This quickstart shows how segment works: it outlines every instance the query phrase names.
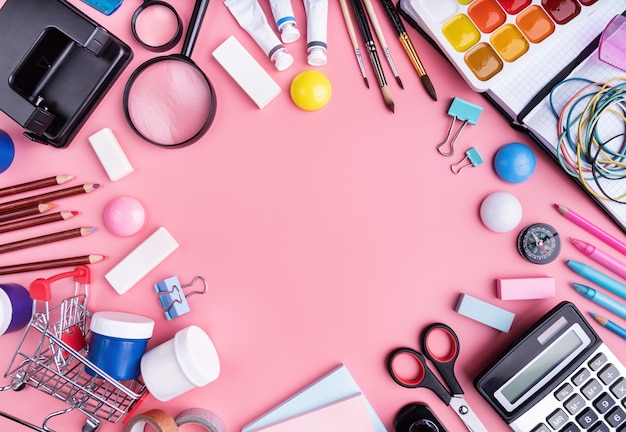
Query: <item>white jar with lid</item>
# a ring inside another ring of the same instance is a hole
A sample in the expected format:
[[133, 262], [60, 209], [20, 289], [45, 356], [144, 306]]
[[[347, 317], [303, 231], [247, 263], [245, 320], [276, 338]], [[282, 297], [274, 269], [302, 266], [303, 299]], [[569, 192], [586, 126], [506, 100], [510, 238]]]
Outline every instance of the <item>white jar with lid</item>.
[[209, 337], [200, 327], [192, 325], [177, 332], [173, 338], [151, 349], [143, 355], [140, 366], [142, 378], [148, 390], [157, 400], [165, 402], [175, 398], [195, 388], [205, 386], [219, 377], [220, 365], [218, 356], [214, 345]]

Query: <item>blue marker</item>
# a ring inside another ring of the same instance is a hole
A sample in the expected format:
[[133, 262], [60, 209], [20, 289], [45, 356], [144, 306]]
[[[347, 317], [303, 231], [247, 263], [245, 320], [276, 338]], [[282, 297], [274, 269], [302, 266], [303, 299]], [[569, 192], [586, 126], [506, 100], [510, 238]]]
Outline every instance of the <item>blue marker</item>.
[[573, 283], [572, 285], [576, 291], [600, 306], [614, 313], [622, 318], [626, 319], [626, 305], [622, 304], [598, 291], [587, 286], [581, 284]]
[[625, 299], [626, 299], [626, 285], [583, 263], [571, 260], [567, 260], [567, 265], [579, 275], [617, 295]]

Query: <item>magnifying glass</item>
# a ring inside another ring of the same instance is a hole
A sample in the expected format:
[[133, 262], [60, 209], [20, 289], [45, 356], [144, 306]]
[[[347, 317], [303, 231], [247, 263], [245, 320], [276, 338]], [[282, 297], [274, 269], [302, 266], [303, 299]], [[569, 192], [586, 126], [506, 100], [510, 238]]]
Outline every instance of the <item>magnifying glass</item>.
[[126, 119], [135, 133], [148, 142], [159, 146], [172, 148], [185, 146], [195, 142], [205, 134], [214, 120], [217, 102], [213, 86], [205, 74], [192, 60], [191, 56], [208, 4], [210, 0], [196, 0], [188, 29], [186, 33], [181, 54], [172, 54], [151, 59], [143, 63], [132, 73], [125, 87], [123, 98], [123, 106]]
[[131, 21], [131, 30], [136, 40], [145, 48], [154, 52], [161, 52], [166, 51], [174, 47], [179, 41], [182, 35], [183, 26], [180, 18], [176, 11], [170, 4], [160, 0], [146, 0], [136, 9]]

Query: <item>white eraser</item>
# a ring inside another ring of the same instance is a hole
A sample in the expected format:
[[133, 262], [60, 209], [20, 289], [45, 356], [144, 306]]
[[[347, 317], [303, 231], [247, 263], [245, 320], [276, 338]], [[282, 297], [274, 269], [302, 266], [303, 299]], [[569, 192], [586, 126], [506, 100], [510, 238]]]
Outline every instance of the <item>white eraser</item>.
[[104, 168], [111, 181], [116, 181], [133, 172], [133, 168], [116, 138], [111, 129], [105, 128], [87, 138]]
[[515, 314], [467, 294], [461, 294], [455, 310], [460, 314], [474, 320], [503, 332], [508, 332], [512, 324]]
[[551, 277], [536, 277], [534, 278], [521, 278], [497, 279], [497, 296], [502, 300], [518, 300], [539, 299], [554, 298], [556, 293], [555, 280]]
[[219, 46], [212, 53], [213, 56], [237, 83], [251, 98], [259, 108], [263, 108], [280, 93], [281, 90], [279, 86], [234, 36], [230, 36]]
[[164, 227], [160, 227], [108, 272], [104, 276], [120, 296], [128, 291], [167, 257], [179, 247], [178, 243]]

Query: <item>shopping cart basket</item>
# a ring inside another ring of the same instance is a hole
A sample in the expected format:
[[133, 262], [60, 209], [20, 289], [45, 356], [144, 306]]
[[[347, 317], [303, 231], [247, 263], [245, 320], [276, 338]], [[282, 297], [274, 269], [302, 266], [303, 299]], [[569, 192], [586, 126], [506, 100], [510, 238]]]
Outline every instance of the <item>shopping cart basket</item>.
[[[89, 322], [91, 315], [86, 308], [90, 281], [90, 269], [85, 266], [79, 266], [72, 271], [59, 274], [47, 279], [37, 279], [30, 284], [30, 295], [33, 300], [33, 314], [4, 375], [11, 380], [11, 384], [0, 388], [0, 390], [21, 390], [29, 386], [63, 401], [69, 405], [66, 409], [54, 412], [45, 417], [40, 427], [6, 413], [0, 414], [34, 430], [55, 432], [46, 425], [52, 418], [76, 409], [88, 416], [82, 432], [93, 432], [99, 428], [102, 420], [117, 423], [127, 414], [138, 407], [140, 402], [147, 393], [145, 386], [140, 380], [116, 381], [85, 357], [88, 348]], [[68, 278], [74, 279], [74, 292], [57, 306], [51, 307], [52, 292], [51, 283]]]

